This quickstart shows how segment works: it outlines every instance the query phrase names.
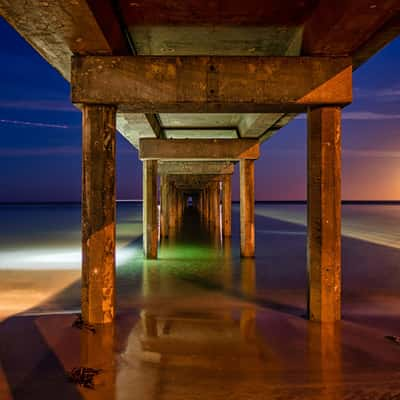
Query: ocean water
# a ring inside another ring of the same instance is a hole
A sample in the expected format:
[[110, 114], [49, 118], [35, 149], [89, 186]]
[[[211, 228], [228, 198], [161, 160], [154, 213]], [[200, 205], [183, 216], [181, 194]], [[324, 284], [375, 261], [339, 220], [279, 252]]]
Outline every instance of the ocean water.
[[[71, 203], [67, 204], [0, 205], [0, 269], [79, 269], [81, 261], [81, 234], [80, 229], [81, 209], [79, 204]], [[123, 250], [127, 244], [141, 237], [142, 231], [142, 218], [141, 203], [119, 203], [117, 215], [117, 232], [118, 264], [135, 255], [134, 251], [127, 252]]]
[[[79, 308], [80, 297], [79, 282], [81, 264], [80, 235], [80, 204], [38, 204], [34, 205], [0, 205], [0, 312], [19, 312], [30, 310], [60, 311]], [[386, 304], [385, 312], [397, 313], [400, 282], [400, 205], [343, 205], [343, 235], [342, 246], [343, 290], [345, 301], [383, 296], [393, 299], [388, 302], [375, 301], [376, 305]], [[250, 261], [255, 272], [256, 289], [255, 296], [272, 305], [276, 294], [297, 307], [304, 308], [307, 283], [306, 258], [306, 205], [258, 203], [255, 208], [256, 220], [256, 259]], [[161, 245], [158, 267], [174, 276], [174, 294], [191, 292], [197, 288], [220, 288], [233, 291], [240, 287], [240, 274], [244, 267], [239, 252], [239, 204], [233, 204], [233, 234], [229, 246], [229, 257], [221, 253], [225, 244], [198, 238], [199, 226], [190, 225], [180, 239]], [[142, 228], [142, 212], [141, 203], [120, 202], [117, 207], [117, 289], [120, 307], [131, 307], [137, 299], [136, 295], [143, 292], [143, 269], [148, 262], [143, 259], [141, 232]], [[227, 259], [229, 263], [230, 279], [226, 279]]]

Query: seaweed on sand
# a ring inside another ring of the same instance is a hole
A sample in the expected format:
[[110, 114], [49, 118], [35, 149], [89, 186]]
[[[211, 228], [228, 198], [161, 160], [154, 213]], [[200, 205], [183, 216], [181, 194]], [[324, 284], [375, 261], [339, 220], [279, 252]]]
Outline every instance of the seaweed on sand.
[[68, 377], [69, 381], [89, 389], [94, 389], [94, 377], [100, 373], [102, 371], [99, 369], [84, 367], [75, 367], [68, 373]]
[[77, 318], [74, 321], [72, 325], [72, 327], [74, 327], [83, 330], [81, 329], [85, 329], [93, 333], [96, 333], [96, 330], [94, 326], [85, 322], [84, 321], [81, 314], [77, 314]]

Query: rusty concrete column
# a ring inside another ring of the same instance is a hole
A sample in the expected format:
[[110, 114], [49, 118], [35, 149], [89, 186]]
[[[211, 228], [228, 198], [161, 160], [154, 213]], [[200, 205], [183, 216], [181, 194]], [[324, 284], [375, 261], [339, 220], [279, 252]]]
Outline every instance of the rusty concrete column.
[[214, 212], [213, 201], [214, 189], [212, 184], [210, 184], [208, 190], [208, 200], [209, 206], [208, 204], [209, 210], [208, 214], [209, 218], [209, 227], [212, 227], [214, 222]]
[[168, 186], [169, 190], [168, 191], [168, 215], [169, 217], [168, 222], [169, 236], [174, 236], [176, 232], [177, 222], [177, 198], [176, 189], [174, 183], [171, 181], [169, 181]]
[[182, 219], [182, 204], [181, 191], [179, 190], [177, 190], [176, 199], [177, 217], [177, 225], [180, 227]]
[[201, 190], [199, 193], [199, 201], [198, 210], [201, 217], [202, 219], [204, 216], [204, 190]]
[[216, 187], [216, 192], [215, 196], [216, 196], [215, 202], [216, 212], [216, 220], [215, 222], [218, 233], [220, 233], [221, 225], [221, 184], [219, 180], [215, 185]]
[[255, 253], [255, 234], [254, 211], [254, 204], [255, 200], [254, 195], [254, 160], [242, 159], [240, 162], [240, 225], [241, 247], [241, 257], [254, 257]]
[[209, 189], [207, 186], [204, 190], [204, 220], [205, 224], [208, 224], [209, 220]]
[[212, 228], [216, 227], [218, 224], [218, 208], [219, 204], [218, 192], [217, 183], [213, 182], [210, 186], [210, 224]]
[[181, 190], [180, 195], [180, 209], [181, 219], [182, 219], [184, 211], [184, 195]]
[[319, 107], [308, 111], [308, 160], [307, 164], [308, 176], [308, 185], [307, 189], [308, 197], [308, 222], [307, 255], [309, 287], [308, 294], [308, 313], [309, 319], [323, 322], [332, 322], [341, 319], [341, 111], [339, 107]]
[[115, 161], [116, 110], [113, 106], [83, 105], [82, 179], [82, 297], [81, 301], [82, 315], [85, 322], [92, 324], [111, 323], [115, 315], [115, 250], [116, 234]]
[[158, 217], [157, 182], [157, 160], [144, 160], [143, 163], [143, 242], [145, 257], [149, 259], [153, 259], [157, 258], [158, 242]]
[[160, 178], [160, 191], [161, 205], [160, 210], [161, 208], [160, 219], [160, 233], [161, 237], [168, 237], [168, 181], [166, 175], [161, 175]]
[[223, 236], [227, 237], [231, 237], [231, 231], [232, 213], [231, 209], [232, 205], [232, 192], [231, 175], [225, 175], [223, 181], [223, 187], [222, 210], [223, 235]]
[[208, 190], [208, 226], [210, 227], [212, 226], [213, 218], [213, 209], [212, 196], [213, 188], [212, 190], [212, 185], [209, 185]]

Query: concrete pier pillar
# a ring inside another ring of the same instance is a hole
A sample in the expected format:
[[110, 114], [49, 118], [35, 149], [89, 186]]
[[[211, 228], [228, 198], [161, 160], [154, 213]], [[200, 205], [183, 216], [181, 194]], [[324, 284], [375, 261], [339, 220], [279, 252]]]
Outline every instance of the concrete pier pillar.
[[204, 192], [204, 220], [207, 225], [209, 222], [210, 217], [209, 214], [210, 209], [209, 188], [207, 187]]
[[144, 160], [143, 163], [143, 242], [145, 257], [149, 259], [153, 259], [157, 258], [158, 242], [158, 217], [157, 182], [157, 160]]
[[169, 236], [168, 235], [168, 181], [166, 176], [161, 174], [160, 179], [160, 211], [161, 209], [160, 216], [160, 236], [164, 238]]
[[212, 228], [218, 229], [220, 225], [219, 220], [220, 222], [219, 211], [220, 207], [219, 188], [219, 182], [214, 182], [211, 184], [210, 191], [210, 223]]
[[116, 214], [115, 187], [115, 150], [116, 110], [113, 106], [83, 105], [82, 180], [82, 297], [81, 302], [82, 316], [85, 322], [92, 324], [111, 323], [115, 315], [115, 234]]
[[204, 190], [201, 190], [199, 194], [199, 212], [202, 219], [204, 218]]
[[178, 225], [180, 226], [182, 222], [182, 193], [179, 189], [177, 192], [176, 204], [177, 210], [177, 217]]
[[168, 217], [169, 215], [168, 222], [168, 234], [170, 237], [175, 235], [176, 234], [177, 222], [177, 196], [176, 189], [174, 183], [170, 181], [168, 184]]
[[307, 249], [308, 277], [309, 286], [308, 295], [308, 313], [309, 319], [323, 322], [332, 322], [341, 319], [341, 110], [337, 107], [319, 107], [308, 111], [308, 160], [307, 164], [308, 176], [308, 226]]
[[232, 192], [231, 175], [225, 175], [223, 180], [222, 197], [222, 214], [223, 232], [223, 236], [227, 237], [231, 237], [231, 227], [232, 213], [231, 209], [232, 205]]
[[255, 253], [255, 235], [254, 212], [254, 204], [255, 200], [254, 195], [254, 160], [242, 159], [240, 162], [240, 222], [241, 252], [241, 257], [254, 257]]

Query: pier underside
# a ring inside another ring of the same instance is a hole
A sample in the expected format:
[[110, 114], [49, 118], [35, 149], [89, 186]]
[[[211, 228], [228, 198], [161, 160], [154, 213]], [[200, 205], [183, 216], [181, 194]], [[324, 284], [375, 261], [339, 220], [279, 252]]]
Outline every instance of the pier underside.
[[386, 0], [375, 3], [361, 0], [340, 1], [318, 0], [295, 1], [277, 0], [241, 2], [233, 1], [101, 1], [83, 0], [68, 2], [57, 0], [46, 2], [0, 0], [0, 12], [71, 84], [72, 102], [83, 111], [82, 239], [83, 259], [82, 313], [85, 321], [92, 324], [113, 322], [116, 314], [115, 270], [115, 137], [117, 130], [136, 147], [143, 162], [143, 248], [146, 259], [157, 259], [159, 252], [159, 238], [173, 240], [182, 225], [183, 216], [189, 204], [207, 225], [210, 235], [221, 236], [228, 244], [231, 233], [231, 176], [236, 163], [240, 171], [240, 255], [251, 260], [256, 255], [254, 209], [254, 168], [260, 153], [260, 144], [269, 138], [299, 113], [308, 113], [308, 289], [308, 317], [314, 321], [333, 322], [341, 318], [341, 295], [340, 194], [341, 109], [352, 102], [352, 72], [399, 33], [399, 3], [395, 0]]

